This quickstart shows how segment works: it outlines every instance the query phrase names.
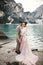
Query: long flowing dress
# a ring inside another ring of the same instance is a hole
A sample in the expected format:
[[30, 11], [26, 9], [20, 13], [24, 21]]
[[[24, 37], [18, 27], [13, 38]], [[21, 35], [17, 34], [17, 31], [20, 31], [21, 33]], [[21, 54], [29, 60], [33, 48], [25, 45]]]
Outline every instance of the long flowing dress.
[[29, 43], [29, 41], [26, 31], [27, 33], [27, 27], [24, 27], [21, 31], [22, 40], [21, 43], [20, 49], [21, 53], [17, 55], [16, 56], [16, 60], [23, 63], [27, 65], [35, 65], [35, 64], [38, 60], [38, 56], [37, 56], [34, 54], [33, 53], [31, 50]]

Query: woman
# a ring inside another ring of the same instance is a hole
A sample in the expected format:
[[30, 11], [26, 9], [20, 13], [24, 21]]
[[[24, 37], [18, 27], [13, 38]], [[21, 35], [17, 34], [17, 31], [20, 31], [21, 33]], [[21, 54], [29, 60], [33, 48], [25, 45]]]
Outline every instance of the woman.
[[29, 41], [27, 34], [27, 23], [25, 21], [23, 24], [22, 22], [22, 26], [23, 28], [21, 30], [21, 34], [22, 38], [21, 36], [22, 39], [20, 49], [21, 53], [20, 54], [16, 56], [16, 60], [23, 63], [23, 64], [30, 65], [35, 65], [35, 64], [38, 60], [38, 56], [34, 55], [30, 48]]

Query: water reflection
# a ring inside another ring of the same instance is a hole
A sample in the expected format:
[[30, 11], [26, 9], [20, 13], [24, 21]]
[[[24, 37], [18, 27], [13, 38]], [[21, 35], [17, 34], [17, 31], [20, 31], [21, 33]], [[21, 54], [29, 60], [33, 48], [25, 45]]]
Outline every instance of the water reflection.
[[[28, 34], [29, 42], [31, 46], [32, 49], [33, 47], [36, 48], [43, 48], [43, 25], [37, 25], [39, 24], [33, 25], [34, 24], [28, 26], [28, 33], [27, 31]], [[0, 31], [5, 33], [6, 35], [10, 37], [15, 38], [16, 30], [17, 25], [16, 24], [6, 25], [8, 24], [3, 24], [1, 25], [0, 23]]]

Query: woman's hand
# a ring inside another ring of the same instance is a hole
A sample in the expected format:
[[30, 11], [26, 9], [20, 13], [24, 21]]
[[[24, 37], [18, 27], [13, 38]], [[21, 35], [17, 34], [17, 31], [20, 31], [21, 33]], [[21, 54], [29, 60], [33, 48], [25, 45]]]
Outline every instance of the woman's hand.
[[22, 41], [22, 38], [20, 38], [19, 41], [20, 45]]

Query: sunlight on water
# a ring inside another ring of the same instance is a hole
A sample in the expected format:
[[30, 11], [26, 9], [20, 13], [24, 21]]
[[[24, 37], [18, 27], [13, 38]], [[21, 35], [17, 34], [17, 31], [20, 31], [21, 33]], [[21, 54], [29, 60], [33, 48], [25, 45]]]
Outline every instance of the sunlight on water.
[[[35, 50], [36, 48], [40, 48], [43, 49], [43, 25], [35, 24], [30, 24], [32, 25], [28, 25], [28, 33], [27, 31], [28, 34], [29, 42], [31, 46], [32, 49], [34, 46]], [[17, 25], [15, 24], [8, 25], [4, 24], [1, 25], [0, 23], [0, 32], [3, 32], [8, 36], [15, 39], [16, 34], [15, 36], [16, 32], [16, 29]]]

